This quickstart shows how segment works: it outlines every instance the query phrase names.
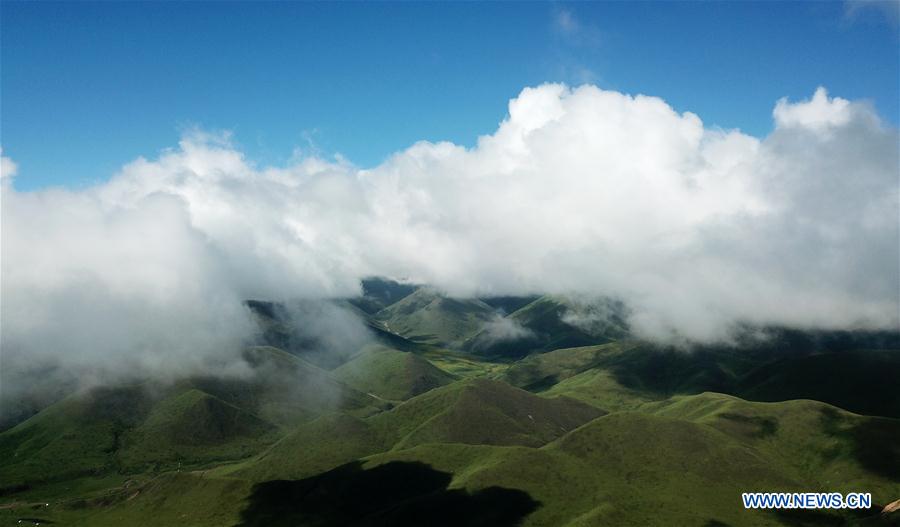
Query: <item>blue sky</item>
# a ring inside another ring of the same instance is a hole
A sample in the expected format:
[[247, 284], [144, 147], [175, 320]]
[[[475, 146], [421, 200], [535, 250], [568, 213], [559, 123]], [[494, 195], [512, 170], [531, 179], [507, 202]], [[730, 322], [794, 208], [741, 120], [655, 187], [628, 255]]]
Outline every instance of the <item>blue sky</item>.
[[871, 100], [883, 118], [896, 125], [898, 118], [898, 35], [896, 11], [885, 5], [857, 9], [838, 2], [544, 3], [426, 3], [64, 3], [1, 2], [0, 145], [20, 167], [15, 186], [22, 191], [56, 185], [78, 187], [105, 180], [123, 164], [141, 155], [150, 157], [175, 144], [185, 129], [232, 130], [239, 147], [258, 163], [286, 163], [296, 148], [329, 156], [340, 153], [359, 166], [375, 166], [388, 155], [419, 140], [447, 140], [471, 146], [479, 135], [493, 132], [507, 112], [507, 101], [525, 87], [547, 82], [592, 83], [607, 89], [660, 96], [680, 111], [695, 111], [707, 124], [764, 135], [771, 129], [771, 111], [778, 98], [807, 99], [820, 84], [837, 97]]

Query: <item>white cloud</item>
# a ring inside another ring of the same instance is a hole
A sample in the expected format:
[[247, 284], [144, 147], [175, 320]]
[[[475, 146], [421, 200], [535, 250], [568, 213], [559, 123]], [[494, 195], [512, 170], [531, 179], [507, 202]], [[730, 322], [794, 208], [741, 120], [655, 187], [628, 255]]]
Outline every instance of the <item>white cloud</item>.
[[535, 336], [534, 332], [528, 328], [524, 327], [514, 319], [497, 314], [490, 320], [484, 324], [481, 333], [478, 334], [477, 341], [479, 347], [485, 347], [494, 345], [503, 342], [512, 342]]
[[0, 184], [5, 184], [15, 176], [17, 172], [17, 164], [7, 157], [2, 157], [2, 149], [0, 149]]
[[[632, 326], [645, 337], [708, 340], [724, 338], [736, 322], [829, 328], [898, 328], [898, 133], [881, 123], [867, 104], [829, 97], [820, 89], [809, 102], [777, 102], [774, 132], [762, 140], [738, 132], [706, 129], [697, 115], [677, 112], [659, 98], [550, 84], [526, 89], [510, 103], [508, 118], [470, 149], [447, 143], [418, 143], [365, 171], [344, 161], [305, 157], [285, 167], [257, 167], [223, 137], [188, 134], [175, 149], [127, 164], [111, 181], [88, 189], [17, 192], [12, 185], [3, 185], [3, 358], [45, 356], [86, 367], [99, 356], [147, 369], [183, 360], [197, 362], [234, 348], [252, 329], [238, 301], [245, 298], [323, 297], [356, 294], [360, 276], [385, 275], [433, 284], [456, 295], [546, 292], [613, 296], [629, 303]], [[12, 173], [12, 163], [4, 157], [3, 174]]]
[[773, 113], [776, 126], [784, 128], [793, 127], [800, 127], [812, 129], [820, 132], [832, 127], [844, 126], [854, 117], [854, 113], [860, 110], [856, 107], [851, 105], [850, 101], [840, 98], [829, 98], [825, 88], [819, 87], [810, 100], [797, 103], [791, 103], [785, 98], [780, 99], [777, 103]]

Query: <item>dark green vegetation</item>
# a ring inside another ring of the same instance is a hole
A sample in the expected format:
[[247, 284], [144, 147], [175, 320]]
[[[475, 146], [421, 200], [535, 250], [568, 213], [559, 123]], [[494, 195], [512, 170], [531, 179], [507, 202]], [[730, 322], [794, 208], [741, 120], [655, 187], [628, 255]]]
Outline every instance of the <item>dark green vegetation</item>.
[[[18, 519], [63, 525], [316, 526], [471, 525], [499, 526], [678, 525], [716, 526], [795, 525], [897, 525], [898, 515], [880, 515], [880, 508], [900, 497], [900, 345], [896, 335], [849, 333], [801, 333], [774, 329], [767, 339], [748, 339], [730, 347], [685, 349], [664, 348], [629, 338], [620, 306], [613, 302], [576, 302], [556, 297], [473, 299], [449, 299], [430, 289], [369, 279], [363, 298], [335, 303], [370, 329], [370, 342], [328, 358], [315, 353], [317, 334], [291, 327], [283, 305], [261, 302], [248, 303], [260, 320], [262, 345], [248, 349], [236, 374], [96, 387], [71, 393], [0, 434], [0, 525], [18, 525]], [[740, 504], [741, 491], [870, 491], [878, 507], [864, 511], [745, 511]]]

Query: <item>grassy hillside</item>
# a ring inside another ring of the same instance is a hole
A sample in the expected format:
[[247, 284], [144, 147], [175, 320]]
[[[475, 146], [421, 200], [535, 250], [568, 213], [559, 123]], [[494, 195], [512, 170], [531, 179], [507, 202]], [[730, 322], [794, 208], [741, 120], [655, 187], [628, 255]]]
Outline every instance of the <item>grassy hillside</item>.
[[[472, 492], [492, 486], [522, 490], [542, 505], [524, 520], [527, 526], [586, 525], [821, 525], [843, 525], [858, 519], [852, 514], [827, 511], [788, 517], [762, 511], [745, 511], [740, 505], [740, 493], [752, 489], [779, 490], [870, 490], [877, 503], [884, 505], [900, 492], [900, 484], [858, 458], [835, 455], [835, 448], [853, 449], [853, 439], [835, 434], [835, 428], [859, 426], [870, 418], [843, 414], [841, 426], [819, 421], [823, 405], [776, 403], [755, 408], [756, 415], [745, 416], [739, 408], [731, 408], [717, 417], [678, 416], [674, 408], [664, 411], [661, 406], [651, 413], [621, 412], [596, 419], [541, 448], [430, 444], [368, 457], [366, 468], [397, 461], [428, 463], [433, 469], [456, 474], [452, 485]], [[681, 409], [713, 400], [755, 406], [726, 396], [706, 394], [694, 401], [686, 397], [672, 402]], [[888, 447], [883, 440], [876, 450], [885, 461], [890, 462]], [[785, 429], [772, 431], [766, 422], [783, 419]], [[860, 512], [860, 516], [877, 516], [877, 511]], [[803, 432], [805, 424], [821, 423]], [[884, 439], [892, 437], [886, 429]]]
[[372, 417], [371, 422], [397, 448], [406, 448], [419, 444], [433, 442], [499, 445], [541, 445], [558, 437], [602, 413], [599, 409], [566, 398], [550, 399], [539, 397], [501, 382], [484, 379], [472, 379], [458, 382], [432, 391], [410, 400], [389, 411]]
[[0, 434], [0, 483], [7, 489], [86, 476], [114, 473], [135, 473], [201, 465], [252, 456], [277, 440], [281, 428], [295, 425], [332, 410], [341, 410], [357, 415], [369, 415], [385, 405], [378, 399], [352, 389], [332, 378], [330, 374], [284, 352], [270, 348], [253, 348], [245, 356], [253, 371], [238, 377], [193, 377], [171, 385], [150, 383], [139, 385], [97, 388], [72, 395], [13, 428]]
[[372, 277], [361, 280], [362, 296], [348, 300], [351, 303], [367, 314], [372, 314], [401, 300], [412, 293], [421, 286], [413, 284], [401, 283], [388, 279], [375, 277]]
[[[344, 525], [348, 521], [372, 525], [414, 525], [427, 519], [429, 524], [475, 525], [489, 520], [498, 525], [554, 526], [629, 525], [849, 525], [878, 513], [873, 510], [852, 514], [839, 511], [814, 511], [790, 516], [742, 509], [739, 494], [748, 490], [869, 491], [881, 506], [900, 495], [895, 438], [900, 431], [897, 420], [859, 416], [816, 402], [753, 403], [715, 393], [676, 397], [642, 406], [641, 410], [575, 419], [584, 422], [550, 441], [526, 446], [518, 435], [505, 433], [478, 438], [457, 437], [457, 427], [434, 426], [448, 412], [462, 412], [470, 429], [493, 430], [492, 425], [510, 417], [515, 424], [503, 423], [503, 430], [532, 421], [515, 413], [526, 407], [536, 423], [551, 423], [575, 412], [566, 401], [547, 400], [488, 380], [458, 382], [420, 395], [390, 411], [365, 419], [333, 414], [305, 424], [254, 459], [215, 470], [190, 473], [171, 473], [93, 494], [78, 507], [60, 501], [34, 515], [72, 525], [166, 525], [179, 521], [194, 525], [295, 525], [297, 521], [318, 525]], [[535, 425], [526, 434], [537, 438], [550, 429]], [[476, 394], [480, 404], [465, 403], [467, 391]], [[0, 519], [15, 517], [5, 510], [0, 510]]]
[[285, 436], [255, 459], [234, 468], [227, 467], [224, 473], [256, 481], [262, 481], [282, 479], [297, 479], [308, 477], [360, 458], [389, 449], [391, 445], [384, 440], [383, 434], [378, 433], [367, 421], [342, 414], [334, 414], [325, 416], [299, 426]]
[[245, 352], [244, 359], [252, 369], [252, 375], [231, 377], [226, 379], [210, 377], [191, 377], [185, 385], [203, 390], [280, 426], [287, 426], [310, 419], [326, 411], [341, 409], [356, 415], [369, 415], [385, 405], [373, 397], [352, 388], [333, 377], [331, 373], [285, 351], [270, 347], [253, 347]]
[[616, 306], [612, 303], [600, 302], [592, 304], [573, 301], [564, 297], [547, 295], [540, 297], [508, 315], [509, 322], [521, 330], [507, 338], [499, 339], [486, 327], [465, 342], [464, 349], [487, 356], [521, 357], [533, 352], [598, 344], [625, 337], [627, 333], [624, 321]]
[[413, 353], [399, 351], [382, 346], [377, 345], [368, 347], [348, 362], [332, 371], [333, 377], [362, 392], [374, 395], [382, 399], [397, 401], [404, 400], [432, 389], [453, 382], [456, 378], [452, 375], [436, 367], [425, 359]]
[[636, 341], [620, 341], [603, 345], [561, 349], [529, 356], [510, 365], [501, 376], [504, 381], [531, 391], [551, 395], [568, 395], [609, 410], [632, 408], [642, 402], [664, 399], [673, 395], [713, 391], [731, 394], [758, 401], [782, 401], [796, 399], [815, 399], [862, 414], [900, 417], [900, 391], [893, 389], [895, 372], [900, 366], [900, 350], [847, 350], [823, 352], [781, 350], [777, 348], [746, 348], [730, 347], [689, 350], [659, 347]]
[[642, 411], [704, 424], [715, 428], [753, 447], [770, 458], [781, 462], [786, 471], [795, 479], [815, 482], [817, 487], [846, 492], [861, 488], [870, 489], [882, 502], [900, 491], [900, 420], [895, 419], [857, 415], [817, 401], [797, 400], [775, 403], [750, 402], [724, 394], [706, 393], [694, 396], [684, 396], [646, 405]]
[[539, 299], [541, 295], [532, 295], [530, 296], [504, 296], [482, 297], [478, 299], [505, 315], [512, 313]]
[[376, 313], [375, 317], [382, 322], [387, 330], [417, 342], [450, 346], [456, 346], [481, 329], [483, 324], [495, 316], [495, 310], [483, 302], [473, 299], [456, 299], [445, 297], [432, 288], [422, 287], [403, 299]]
[[803, 398], [823, 401], [857, 413], [900, 418], [900, 390], [896, 389], [897, 373], [900, 368], [900, 350], [850, 350], [852, 351], [816, 353], [810, 355], [781, 357], [769, 363], [753, 369], [741, 378], [734, 392], [744, 398], [761, 401], [774, 401]]
[[[431, 289], [373, 282], [353, 308], [378, 343], [343, 351], [327, 369], [273, 346], [248, 348], [238, 374], [193, 376], [166, 382], [100, 387], [70, 395], [0, 435], [0, 525], [30, 522], [99, 526], [455, 525], [576, 527], [597, 525], [636, 526], [879, 525], [899, 521], [900, 513], [879, 518], [877, 511], [746, 511], [740, 504], [741, 491], [870, 491], [879, 506], [900, 498], [900, 410], [900, 392], [894, 388], [900, 353], [887, 348], [897, 342], [882, 335], [804, 334], [786, 331], [765, 340], [748, 337], [729, 346], [674, 348], [625, 339], [617, 306], [570, 301], [562, 298], [463, 300], [445, 298]], [[465, 348], [497, 328], [532, 339], [506, 341], [510, 348]], [[263, 319], [277, 325], [277, 304], [257, 303], [253, 308]]]
[[627, 359], [630, 354], [642, 354], [641, 343], [634, 341], [621, 341], [602, 345], [560, 349], [545, 353], [531, 355], [511, 365], [502, 376], [503, 380], [521, 388], [549, 396], [567, 396], [608, 411], [631, 410], [646, 402], [662, 399], [663, 395], [639, 387], [631, 388], [623, 385], [615, 369], [616, 365]]
[[277, 438], [277, 427], [245, 411], [197, 389], [190, 389], [167, 398], [158, 403], [141, 424], [125, 433], [116, 456], [120, 466], [131, 472], [157, 468], [161, 465], [172, 465], [184, 461], [194, 464], [243, 458], [255, 454]]
[[142, 385], [98, 388], [81, 395], [68, 397], [0, 435], [0, 486], [7, 491], [39, 482], [69, 479], [81, 476], [101, 474], [118, 468], [114, 454], [120, 446], [120, 438], [126, 430], [139, 424], [151, 411], [154, 399]]
[[512, 364], [504, 373], [502, 379], [511, 384], [532, 391], [540, 391], [587, 370], [606, 364], [616, 357], [633, 350], [639, 346], [638, 342], [622, 341], [602, 345], [559, 349], [544, 353], [531, 355]]

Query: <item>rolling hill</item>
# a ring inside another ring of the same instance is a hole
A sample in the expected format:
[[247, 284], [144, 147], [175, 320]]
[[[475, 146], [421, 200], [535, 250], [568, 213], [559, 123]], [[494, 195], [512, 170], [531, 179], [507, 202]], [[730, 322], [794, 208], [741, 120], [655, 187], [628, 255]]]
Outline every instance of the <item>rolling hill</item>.
[[[900, 513], [880, 514], [880, 508], [900, 497], [900, 396], [894, 386], [900, 355], [893, 335], [772, 330], [767, 339], [739, 338], [727, 345], [667, 347], [630, 338], [614, 304], [604, 306], [557, 297], [450, 300], [431, 288], [376, 281], [364, 287], [365, 299], [335, 300], [343, 316], [350, 312], [372, 335], [365, 346], [346, 349], [313, 364], [304, 354], [271, 346], [251, 346], [241, 356], [241, 375], [194, 375], [170, 380], [95, 387], [71, 394], [0, 434], [0, 525], [29, 521], [65, 525], [317, 526], [470, 525], [545, 527], [692, 525], [704, 527], [854, 525], [897, 525]], [[858, 511], [782, 511], [744, 510], [739, 495], [747, 491], [870, 491], [878, 508]], [[279, 304], [258, 302], [251, 306], [268, 336], [303, 334], [278, 315]], [[516, 336], [499, 347], [473, 345], [492, 331]]]
[[390, 279], [376, 277], [372, 277], [361, 280], [362, 295], [348, 300], [363, 312], [371, 315], [401, 300], [416, 291], [420, 286], [413, 284], [401, 283]]
[[412, 353], [400, 351], [378, 345], [374, 345], [366, 348], [356, 356], [332, 371], [333, 377], [362, 392], [374, 395], [382, 399], [397, 401], [401, 401], [455, 381], [454, 376], [436, 367], [420, 356]]
[[495, 316], [495, 310], [480, 300], [472, 299], [457, 299], [445, 297], [432, 288], [421, 287], [408, 296], [378, 312], [374, 316], [387, 330], [417, 342], [454, 347], [481, 329], [483, 325]]
[[508, 331], [499, 337], [489, 327], [484, 328], [469, 338], [463, 345], [464, 349], [481, 355], [519, 358], [534, 352], [550, 351], [556, 349], [600, 344], [625, 337], [627, 333], [620, 306], [610, 301], [580, 302], [557, 296], [547, 295], [536, 299], [506, 316], [507, 323], [517, 331]]
[[306, 421], [325, 412], [340, 410], [359, 415], [369, 415], [385, 405], [377, 399], [352, 389], [332, 378], [330, 374], [284, 352], [270, 348], [252, 348], [244, 356], [254, 369], [250, 377], [193, 377], [174, 384], [147, 383], [136, 385], [93, 388], [68, 397], [0, 435], [0, 480], [5, 488], [28, 487], [42, 482], [113, 473], [137, 473], [184, 466], [200, 466], [211, 462], [244, 458], [258, 453], [281, 436], [280, 429]]
[[428, 442], [534, 446], [543, 444], [602, 414], [601, 410], [567, 398], [550, 399], [539, 397], [501, 382], [484, 379], [472, 379], [457, 382], [411, 399], [391, 410], [372, 417], [371, 422], [397, 448], [404, 448]]

